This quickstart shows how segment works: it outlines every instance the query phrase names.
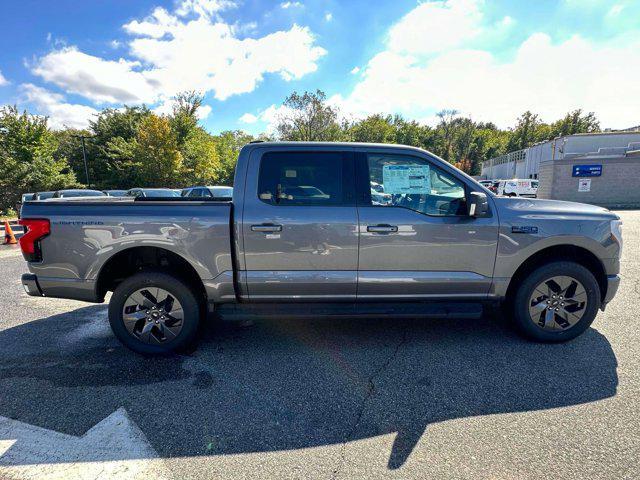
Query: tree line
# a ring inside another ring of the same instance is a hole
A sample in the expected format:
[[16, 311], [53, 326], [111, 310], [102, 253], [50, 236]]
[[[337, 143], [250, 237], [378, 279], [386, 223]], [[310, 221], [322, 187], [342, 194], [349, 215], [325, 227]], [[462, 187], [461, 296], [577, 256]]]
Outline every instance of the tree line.
[[[437, 114], [438, 124], [432, 127], [398, 115], [376, 114], [357, 120], [345, 119], [336, 107], [329, 104], [324, 93], [319, 90], [315, 92], [293, 93], [285, 99], [283, 112], [277, 120], [274, 131], [254, 136], [240, 130], [228, 130], [213, 136], [199, 124], [198, 109], [202, 106], [203, 96], [196, 92], [184, 92], [174, 97], [170, 114], [158, 115], [145, 106], [125, 106], [119, 109], [105, 108], [90, 121], [87, 130], [70, 129], [56, 130], [49, 128], [47, 118], [21, 111], [15, 106], [0, 107], [0, 212], [9, 213], [19, 200], [22, 193], [88, 186], [99, 189], [128, 189], [134, 187], [184, 187], [190, 185], [232, 184], [236, 159], [241, 147], [252, 140], [332, 141], [392, 143], [409, 145], [427, 149], [472, 175], [479, 174], [481, 161], [515, 150], [521, 149], [556, 136], [599, 131], [599, 123], [594, 114], [576, 110], [552, 123], [545, 123], [534, 113], [527, 111], [519, 117], [513, 128], [501, 129], [489, 122], [477, 122], [461, 115], [455, 110], [443, 110]], [[85, 140], [86, 170], [83, 157], [82, 136]]]

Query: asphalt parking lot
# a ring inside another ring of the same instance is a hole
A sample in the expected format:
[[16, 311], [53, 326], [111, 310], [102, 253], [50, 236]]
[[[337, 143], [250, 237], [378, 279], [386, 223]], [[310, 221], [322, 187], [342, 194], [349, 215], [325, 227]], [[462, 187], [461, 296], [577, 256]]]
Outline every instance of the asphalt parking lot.
[[26, 265], [16, 248], [0, 248], [0, 478], [225, 478], [337, 478], [636, 478], [640, 477], [640, 320], [636, 304], [640, 291], [640, 211], [621, 211], [625, 244], [621, 290], [587, 333], [565, 345], [540, 345], [522, 340], [507, 327], [508, 319], [487, 315], [483, 320], [373, 320], [257, 321], [250, 325], [218, 320], [207, 323], [199, 349], [189, 355], [167, 358], [145, 358], [129, 352], [114, 339], [106, 321], [106, 305], [27, 297], [19, 282]]

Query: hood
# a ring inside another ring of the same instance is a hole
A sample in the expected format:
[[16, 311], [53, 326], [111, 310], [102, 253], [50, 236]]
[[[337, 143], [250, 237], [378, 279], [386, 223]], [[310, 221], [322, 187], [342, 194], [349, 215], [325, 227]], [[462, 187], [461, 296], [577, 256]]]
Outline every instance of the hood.
[[498, 209], [507, 209], [524, 214], [543, 214], [569, 216], [587, 216], [601, 218], [608, 218], [615, 219], [619, 218], [616, 214], [603, 207], [582, 203], [556, 200], [538, 199], [534, 199], [519, 197], [493, 197]]
[[132, 197], [113, 197], [105, 195], [103, 196], [91, 196], [73, 197], [53, 198], [49, 198], [42, 201], [44, 202], [54, 203], [65, 202], [106, 202], [131, 202], [135, 199]]

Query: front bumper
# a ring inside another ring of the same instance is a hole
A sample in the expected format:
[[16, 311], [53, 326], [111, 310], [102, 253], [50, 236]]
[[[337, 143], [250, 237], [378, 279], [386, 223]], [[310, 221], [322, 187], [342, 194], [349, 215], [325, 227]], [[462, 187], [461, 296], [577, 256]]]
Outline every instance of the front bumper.
[[36, 275], [32, 274], [22, 274], [21, 280], [23, 287], [26, 293], [31, 296], [43, 296], [42, 292], [38, 283]]
[[619, 286], [620, 280], [620, 275], [608, 275], [607, 278], [607, 287], [606, 294], [602, 302], [603, 307], [612, 300], [617, 292]]

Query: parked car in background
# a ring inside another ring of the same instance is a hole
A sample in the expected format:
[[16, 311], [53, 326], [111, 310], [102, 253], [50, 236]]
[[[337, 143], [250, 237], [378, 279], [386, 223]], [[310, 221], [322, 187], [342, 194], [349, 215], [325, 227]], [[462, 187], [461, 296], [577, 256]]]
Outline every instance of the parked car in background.
[[201, 197], [224, 198], [231, 198], [233, 195], [233, 187], [225, 186], [195, 186], [193, 187], [189, 187], [182, 190], [181, 196], [186, 197]]
[[126, 196], [139, 198], [175, 198], [180, 197], [180, 192], [173, 189], [165, 188], [134, 188], [126, 191]]
[[504, 196], [518, 196], [534, 198], [537, 197], [537, 193], [539, 182], [538, 180], [528, 179], [511, 179], [507, 180], [498, 180], [496, 187], [496, 194]]
[[[148, 198], [92, 198], [71, 209], [62, 202], [26, 202], [22, 211], [27, 232], [20, 242], [30, 273], [22, 275], [23, 286], [30, 295], [102, 302], [110, 290], [109, 321], [116, 336], [128, 347], [143, 353], [164, 353], [184, 348], [193, 341], [206, 311], [233, 312], [237, 315], [388, 315], [391, 325], [401, 316], [480, 318], [483, 302], [503, 302], [508, 319], [531, 339], [549, 342], [568, 341], [588, 329], [597, 314], [614, 296], [618, 287], [622, 241], [619, 216], [609, 210], [591, 205], [538, 199], [514, 199], [492, 195], [459, 169], [423, 150], [407, 146], [348, 143], [273, 142], [246, 145], [239, 153], [233, 201], [181, 197], [172, 202], [155, 202]], [[370, 191], [375, 182], [391, 197], [389, 202], [379, 206]]]
[[68, 189], [64, 190], [59, 190], [54, 193], [49, 199], [67, 198], [86, 197], [107, 196], [102, 191], [86, 189]]
[[102, 191], [108, 196], [115, 197], [123, 197], [127, 196], [127, 190], [106, 190]]
[[36, 195], [34, 199], [39, 201], [49, 199], [47, 198], [52, 198], [55, 193], [55, 191], [46, 191], [44, 192], [39, 192], [34, 195]]
[[25, 193], [21, 195], [21, 200], [15, 204], [15, 210], [17, 213], [18, 218], [20, 218], [20, 214], [22, 205], [27, 201], [30, 201], [35, 199], [35, 193], [29, 192], [31, 193]]

